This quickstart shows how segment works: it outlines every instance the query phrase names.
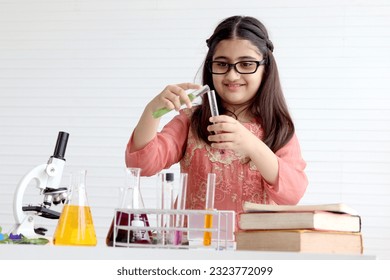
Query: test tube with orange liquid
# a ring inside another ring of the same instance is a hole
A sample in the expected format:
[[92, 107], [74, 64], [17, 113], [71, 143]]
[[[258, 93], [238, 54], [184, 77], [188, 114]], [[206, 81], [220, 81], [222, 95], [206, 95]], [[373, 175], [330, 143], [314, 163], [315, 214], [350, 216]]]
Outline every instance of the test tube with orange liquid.
[[[206, 194], [206, 201], [205, 210], [214, 210], [215, 185], [216, 183], [216, 174], [214, 173], [209, 173], [208, 176]], [[205, 215], [204, 224], [204, 228], [207, 229], [211, 229], [213, 225], [213, 215], [211, 214], [207, 214]], [[212, 232], [206, 231], [204, 233], [203, 241], [203, 245], [206, 246], [210, 246], [212, 242]]]

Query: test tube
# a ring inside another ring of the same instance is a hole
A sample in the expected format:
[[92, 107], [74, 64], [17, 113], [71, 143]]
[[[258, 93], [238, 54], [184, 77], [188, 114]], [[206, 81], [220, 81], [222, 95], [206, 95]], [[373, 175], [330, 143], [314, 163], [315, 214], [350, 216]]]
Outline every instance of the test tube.
[[[185, 209], [186, 201], [187, 179], [188, 175], [187, 173], [181, 173], [180, 180], [180, 186], [177, 201], [177, 205], [176, 209], [179, 210], [183, 210]], [[182, 230], [175, 230], [172, 243], [175, 245], [181, 245], [183, 232]], [[176, 214], [176, 228], [183, 228], [184, 226], [184, 215], [180, 214]]]
[[164, 229], [165, 221], [164, 222], [165, 214], [163, 213], [164, 207], [164, 195], [165, 177], [165, 173], [163, 172], [159, 172], [157, 178], [157, 190], [156, 209], [160, 210], [161, 211], [156, 214], [157, 225], [158, 229], [156, 233], [156, 243], [159, 244], [164, 244], [165, 240], [165, 233]]
[[[198, 97], [204, 94], [210, 90], [209, 86], [208, 85], [204, 85], [203, 87], [188, 94], [188, 96], [191, 102], [195, 100]], [[164, 115], [173, 110], [164, 107], [157, 110], [152, 114], [154, 118], [159, 118]], [[182, 106], [184, 103], [181, 102]]]
[[[206, 201], [205, 210], [214, 210], [215, 185], [216, 183], [216, 174], [214, 173], [209, 173], [208, 176], [207, 184], [206, 197]], [[204, 224], [204, 228], [207, 229], [211, 229], [212, 227], [213, 219], [213, 215], [211, 214], [206, 214], [205, 217]], [[210, 246], [212, 241], [212, 232], [205, 231], [204, 234], [203, 241], [203, 245], [206, 246]]]
[[169, 227], [173, 227], [173, 217], [164, 212], [164, 210], [169, 210], [173, 209], [173, 191], [174, 173], [159, 173], [159, 180], [161, 185], [160, 194], [160, 204], [157, 206], [160, 207], [162, 211], [158, 220], [159, 224], [160, 232], [158, 239], [158, 243], [165, 245], [169, 243], [168, 232], [163, 228]]
[[219, 115], [218, 106], [216, 99], [215, 91], [213, 90], [207, 92], [208, 96], [209, 103], [211, 112], [211, 115], [214, 117]]

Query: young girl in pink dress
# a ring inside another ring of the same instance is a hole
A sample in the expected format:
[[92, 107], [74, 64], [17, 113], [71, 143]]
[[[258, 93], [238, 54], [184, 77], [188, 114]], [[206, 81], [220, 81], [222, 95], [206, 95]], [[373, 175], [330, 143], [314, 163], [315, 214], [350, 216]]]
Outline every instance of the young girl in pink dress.
[[[204, 209], [207, 178], [208, 173], [217, 173], [215, 200], [215, 208], [219, 210], [233, 210], [240, 214], [244, 201], [268, 204], [297, 204], [305, 192], [308, 182], [304, 171], [306, 164], [302, 157], [298, 140], [282, 91], [275, 59], [273, 55], [273, 45], [263, 24], [253, 17], [233, 16], [222, 21], [216, 28], [210, 38], [206, 40], [208, 49], [203, 68], [203, 82], [216, 92], [220, 116], [212, 117], [206, 95], [204, 95], [202, 105], [193, 106], [185, 90], [201, 88], [200, 85], [189, 83], [169, 85], [151, 101], [147, 105], [128, 143], [126, 150], [126, 166], [141, 168], [143, 176], [151, 176], [180, 161], [181, 172], [188, 173], [188, 183], [186, 209]], [[152, 116], [153, 112], [163, 107], [174, 109], [180, 112], [159, 132], [159, 120]], [[182, 101], [187, 107], [180, 110]]]

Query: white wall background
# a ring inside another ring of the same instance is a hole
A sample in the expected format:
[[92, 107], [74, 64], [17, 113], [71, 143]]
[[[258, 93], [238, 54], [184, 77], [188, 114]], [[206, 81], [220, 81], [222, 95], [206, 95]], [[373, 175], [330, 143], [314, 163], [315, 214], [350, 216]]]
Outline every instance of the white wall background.
[[[13, 226], [12, 199], [17, 183], [23, 175], [36, 165], [46, 162], [53, 152], [58, 131], [63, 130], [70, 133], [67, 154], [66, 173], [82, 168], [88, 169], [88, 196], [98, 236], [103, 241], [118, 200], [117, 188], [123, 186], [124, 151], [128, 138], [145, 104], [168, 84], [200, 80], [195, 78], [206, 52], [205, 41], [219, 21], [228, 16], [239, 14], [255, 16], [267, 26], [275, 46], [275, 52], [286, 97], [295, 121], [304, 156], [308, 163], [307, 172], [310, 184], [302, 203], [323, 203], [344, 202], [361, 212], [365, 253], [376, 255], [380, 258], [390, 259], [390, 109], [390, 0], [337, 0], [311, 1], [307, 0], [241, 1], [220, 0], [216, 1], [144, 0], [0, 0], [0, 224], [5, 231]], [[143, 179], [144, 199], [153, 208], [154, 190], [154, 178]], [[26, 195], [26, 202], [41, 202], [41, 197], [36, 197], [36, 188], [31, 187]], [[40, 224], [49, 225], [49, 235], [56, 226], [50, 220], [39, 220]], [[171, 118], [172, 114], [164, 117], [164, 123]], [[69, 179], [64, 175], [64, 186]]]

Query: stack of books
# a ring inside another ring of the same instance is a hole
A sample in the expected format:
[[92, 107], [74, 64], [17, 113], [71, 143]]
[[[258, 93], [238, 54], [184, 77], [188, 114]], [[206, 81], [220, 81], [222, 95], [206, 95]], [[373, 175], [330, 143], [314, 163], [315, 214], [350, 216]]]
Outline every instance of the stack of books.
[[313, 253], [361, 254], [363, 253], [363, 241], [361, 231], [361, 218], [355, 210], [344, 204], [298, 205], [268, 205], [245, 202], [243, 206], [244, 212], [239, 215], [238, 220], [239, 229], [235, 234], [237, 250], [281, 251]]

